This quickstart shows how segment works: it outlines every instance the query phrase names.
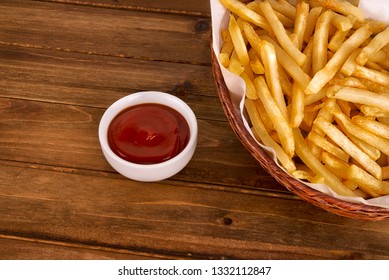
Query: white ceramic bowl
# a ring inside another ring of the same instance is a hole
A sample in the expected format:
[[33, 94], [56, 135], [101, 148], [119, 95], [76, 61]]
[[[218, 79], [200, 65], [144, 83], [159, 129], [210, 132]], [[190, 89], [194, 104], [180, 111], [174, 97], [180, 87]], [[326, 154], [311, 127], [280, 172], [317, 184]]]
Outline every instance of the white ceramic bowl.
[[[118, 172], [127, 178], [139, 181], [150, 182], [164, 180], [176, 174], [186, 166], [192, 157], [196, 148], [198, 130], [197, 121], [195, 115], [189, 106], [180, 99], [172, 95], [166, 93], [153, 91], [145, 91], [131, 94], [118, 100], [111, 105], [102, 116], [99, 126], [99, 140], [104, 156], [111, 166]], [[111, 149], [108, 143], [108, 127], [116, 115], [125, 109], [132, 106], [145, 103], [155, 103], [164, 105], [173, 108], [185, 118], [188, 124], [190, 133], [189, 141], [185, 148], [176, 156], [164, 162], [153, 164], [139, 164], [130, 162], [123, 159], [116, 155]]]

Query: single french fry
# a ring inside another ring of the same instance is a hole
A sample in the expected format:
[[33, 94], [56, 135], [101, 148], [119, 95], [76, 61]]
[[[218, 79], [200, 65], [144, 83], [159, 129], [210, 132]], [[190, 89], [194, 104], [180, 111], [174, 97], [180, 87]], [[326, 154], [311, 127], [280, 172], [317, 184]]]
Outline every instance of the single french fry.
[[286, 170], [291, 173], [296, 170], [296, 166], [290, 156], [286, 154], [284, 150], [271, 138], [266, 129], [258, 113], [255, 105], [253, 101], [247, 98], [245, 102], [245, 107], [249, 115], [253, 125], [254, 130], [256, 131], [256, 135], [260, 138], [264, 145], [268, 146], [274, 149], [278, 159]]
[[327, 91], [327, 97], [339, 99], [355, 103], [367, 105], [379, 108], [386, 111], [389, 111], [389, 96], [384, 95], [380, 94], [370, 91], [362, 89], [355, 88], [349, 87], [343, 87], [335, 92]]
[[261, 56], [265, 69], [265, 77], [271, 93], [278, 107], [286, 119], [289, 119], [288, 115], [285, 101], [280, 82], [278, 67], [278, 63], [275, 50], [273, 45], [267, 41], [263, 41], [261, 47]]
[[298, 128], [303, 120], [304, 118], [304, 99], [305, 95], [303, 90], [298, 83], [294, 83], [293, 86], [293, 92], [291, 104], [290, 124], [292, 128]]
[[361, 82], [361, 80], [354, 77], [346, 77], [344, 78], [334, 78], [331, 80], [330, 80], [328, 84], [331, 85], [339, 85], [345, 87], [351, 87], [363, 89], [367, 89], [366, 85]]
[[389, 118], [389, 111], [383, 110], [383, 109], [372, 106], [366, 105], [361, 105], [360, 108], [361, 112], [365, 115], [369, 117], [382, 117]]
[[312, 68], [313, 50], [313, 38], [311, 38], [304, 49], [303, 53], [306, 55], [306, 59], [305, 63], [301, 66], [302, 70], [307, 74], [310, 75]]
[[279, 63], [278, 68], [280, 81], [282, 90], [286, 96], [290, 98], [291, 97], [293, 93], [293, 86], [287, 75], [284, 70], [282, 66]]
[[347, 16], [345, 16], [335, 13], [334, 12], [331, 20], [331, 24], [341, 31], [349, 31], [353, 26], [353, 24]]
[[[258, 113], [263, 123], [266, 128], [266, 130], [270, 133], [275, 130], [274, 126], [265, 109], [260, 99], [255, 99], [254, 102]], [[275, 141], [278, 142], [280, 141]]]
[[364, 25], [354, 32], [342, 45], [325, 66], [325, 67], [315, 74], [305, 91], [306, 94], [313, 94], [319, 92], [335, 75], [352, 52], [356, 50], [359, 46], [361, 44], [370, 36], [371, 32], [369, 25]]
[[298, 65], [302, 65], [306, 59], [304, 54], [296, 47], [290, 39], [285, 29], [280, 21], [277, 17], [274, 11], [269, 2], [265, 1], [263, 2], [259, 2], [260, 7], [262, 10], [268, 22], [272, 29], [280, 44], [291, 57], [295, 60]]
[[358, 78], [361, 82], [362, 83], [366, 86], [368, 90], [378, 93], [383, 93], [385, 94], [389, 92], [389, 87], [383, 86], [385, 85], [380, 84], [368, 79], [362, 78]]
[[351, 74], [355, 77], [366, 79], [379, 84], [385, 87], [389, 87], [389, 75], [388, 73], [384, 73], [380, 71], [375, 70], [356, 64], [354, 72]]
[[382, 181], [382, 184], [380, 192], [381, 195], [389, 195], [389, 182], [387, 181]]
[[296, 15], [294, 25], [294, 30], [293, 34], [295, 34], [295, 38], [294, 42], [296, 46], [299, 50], [302, 50], [304, 40], [304, 36], [306, 29], [308, 21], [309, 9], [309, 4], [304, 1], [298, 1], [296, 5]]
[[366, 117], [358, 116], [354, 116], [352, 119], [353, 122], [358, 125], [362, 127], [368, 131], [384, 138], [385, 138], [389, 139], [389, 125], [376, 121]]
[[295, 171], [294, 171], [290, 174], [295, 178], [301, 180], [306, 180], [310, 182], [312, 182], [312, 181], [314, 177], [314, 176], [306, 171], [302, 170], [297, 170]]
[[[355, 181], [351, 180], [345, 180], [344, 179], [343, 184], [351, 190], [356, 191], [358, 189], [358, 185]], [[365, 196], [362, 194], [358, 194], [358, 196], [360, 196], [364, 198], [367, 198], [367, 196]]]
[[325, 66], [327, 62], [327, 54], [329, 33], [329, 29], [333, 13], [331, 10], [327, 10], [319, 16], [316, 25], [315, 32], [313, 36], [313, 43], [312, 66], [312, 71], [313, 75], [315, 74]]
[[355, 61], [355, 60], [358, 55], [360, 51], [360, 49], [356, 49], [347, 59], [343, 65], [340, 70], [342, 74], [346, 75], [347, 76], [351, 76], [354, 72], [356, 68], [358, 65]]
[[384, 180], [388, 180], [389, 178], [389, 166], [383, 166], [382, 169], [382, 179]]
[[254, 84], [258, 95], [264, 106], [266, 111], [274, 126], [277, 132], [281, 142], [282, 146], [287, 154], [292, 158], [294, 154], [295, 146], [292, 130], [287, 120], [284, 116], [271, 95], [269, 89], [263, 76], [259, 76], [254, 80]]
[[307, 44], [308, 43], [312, 36], [312, 35], [314, 32], [317, 20], [320, 15], [322, 11], [322, 7], [318, 6], [319, 7], [315, 7], [310, 10], [309, 13], [307, 20], [307, 24], [304, 35], [304, 40]]

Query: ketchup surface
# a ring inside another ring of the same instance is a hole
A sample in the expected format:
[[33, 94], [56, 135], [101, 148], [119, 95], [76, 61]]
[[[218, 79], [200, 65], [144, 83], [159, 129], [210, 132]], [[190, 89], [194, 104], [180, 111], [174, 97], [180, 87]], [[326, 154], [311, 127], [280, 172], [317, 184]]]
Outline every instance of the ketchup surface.
[[150, 164], [163, 162], [179, 154], [185, 147], [188, 143], [190, 134], [188, 124], [182, 115], [175, 110], [162, 104], [147, 103], [126, 108], [115, 117], [110, 124], [108, 130], [108, 140], [110, 147], [116, 155], [130, 162], [141, 164]]

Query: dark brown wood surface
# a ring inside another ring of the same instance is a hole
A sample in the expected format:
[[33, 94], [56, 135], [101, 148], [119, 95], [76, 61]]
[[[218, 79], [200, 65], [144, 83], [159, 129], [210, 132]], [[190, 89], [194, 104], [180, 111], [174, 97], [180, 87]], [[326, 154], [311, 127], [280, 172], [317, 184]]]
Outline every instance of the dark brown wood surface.
[[[389, 221], [363, 221], [341, 217], [312, 206], [290, 193], [265, 172], [243, 147], [229, 126], [216, 92], [211, 70], [209, 45], [211, 29], [210, 9], [208, 0], [179, 1], [97, 0], [51, 0], [43, 1], [21, 0], [0, 0], [0, 259], [389, 259]], [[98, 142], [97, 131], [99, 121], [106, 108], [120, 97], [142, 90], [156, 90], [172, 93], [187, 102], [198, 116], [199, 137], [197, 150], [189, 165], [177, 175], [167, 180], [154, 183], [140, 183], [129, 180], [116, 173], [104, 159]]]

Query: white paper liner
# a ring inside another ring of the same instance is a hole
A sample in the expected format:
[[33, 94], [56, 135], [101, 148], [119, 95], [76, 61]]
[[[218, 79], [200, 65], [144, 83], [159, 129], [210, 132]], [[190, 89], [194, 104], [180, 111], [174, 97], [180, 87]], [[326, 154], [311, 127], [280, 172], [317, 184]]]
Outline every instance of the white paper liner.
[[[230, 93], [231, 99], [235, 109], [242, 117], [243, 122], [247, 130], [255, 140], [244, 114], [244, 110], [245, 84], [242, 78], [230, 72], [218, 61], [225, 81]], [[222, 43], [222, 40], [220, 30], [227, 28], [229, 19], [229, 11], [217, 0], [210, 0], [212, 23], [213, 50], [217, 57], [218, 57]], [[362, 203], [368, 205], [389, 208], [389, 195], [376, 198], [369, 199], [341, 196], [332, 191], [328, 186], [321, 184], [313, 184], [300, 181], [304, 184], [309, 186], [314, 189], [347, 202]], [[389, 1], [381, 0], [361, 0], [359, 6], [364, 10], [366, 18], [389, 22], [389, 18], [388, 14], [389, 8]], [[257, 141], [260, 146], [271, 153], [274, 160], [281, 169], [285, 170], [279, 163], [273, 149], [262, 144]]]

